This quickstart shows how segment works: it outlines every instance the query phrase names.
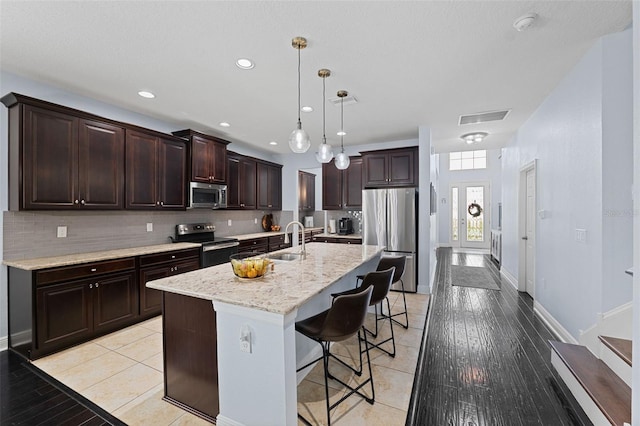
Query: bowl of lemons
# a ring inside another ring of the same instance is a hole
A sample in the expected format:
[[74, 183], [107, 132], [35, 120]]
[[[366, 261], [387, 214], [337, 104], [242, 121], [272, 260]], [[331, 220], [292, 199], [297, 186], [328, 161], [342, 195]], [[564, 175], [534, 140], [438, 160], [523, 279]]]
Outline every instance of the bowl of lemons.
[[242, 252], [230, 256], [231, 265], [235, 276], [241, 279], [254, 279], [263, 277], [271, 268], [272, 262], [270, 259], [266, 258], [266, 255], [262, 253], [250, 252]]

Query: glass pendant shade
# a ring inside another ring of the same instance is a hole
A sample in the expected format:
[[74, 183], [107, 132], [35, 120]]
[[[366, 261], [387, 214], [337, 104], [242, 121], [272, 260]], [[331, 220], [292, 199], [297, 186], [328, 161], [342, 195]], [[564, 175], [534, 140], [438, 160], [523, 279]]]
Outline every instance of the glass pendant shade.
[[289, 138], [289, 145], [291, 150], [295, 153], [305, 153], [309, 149], [311, 144], [309, 136], [302, 128], [301, 122], [298, 121], [297, 127], [291, 134]]
[[316, 155], [317, 160], [321, 163], [328, 163], [332, 160], [334, 156], [333, 151], [331, 145], [327, 144], [328, 143], [324, 142], [323, 143], [319, 145], [318, 151]]
[[348, 168], [350, 164], [350, 160], [348, 155], [343, 152], [341, 152], [335, 156], [335, 165], [337, 169], [344, 170]]

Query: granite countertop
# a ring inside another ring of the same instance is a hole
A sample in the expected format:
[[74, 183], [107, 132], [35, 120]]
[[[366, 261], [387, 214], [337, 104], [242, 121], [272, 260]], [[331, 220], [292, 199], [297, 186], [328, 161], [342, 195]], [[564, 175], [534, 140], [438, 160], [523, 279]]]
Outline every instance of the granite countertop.
[[[308, 243], [306, 247], [307, 255], [305, 260], [277, 261], [274, 269], [261, 278], [250, 280], [242, 280], [234, 276], [230, 263], [219, 265], [149, 282], [146, 287], [174, 293], [247, 307], [285, 315], [296, 309], [330, 285], [336, 282], [361, 264], [380, 255], [382, 248], [368, 245], [351, 245], [335, 243]], [[278, 252], [292, 251], [290, 248]]]
[[335, 233], [335, 234], [331, 233], [327, 233], [323, 232], [323, 233], [314, 235], [317, 237], [324, 237], [337, 238], [358, 239], [362, 239], [362, 235], [360, 234], [351, 234], [343, 235]]
[[73, 254], [59, 256], [38, 258], [19, 260], [4, 260], [2, 263], [7, 266], [25, 270], [35, 270], [100, 261], [151, 254], [159, 253], [190, 248], [198, 248], [202, 245], [195, 243], [168, 243], [158, 245], [137, 247], [131, 248]]
[[[228, 236], [228, 238], [236, 238], [241, 241], [244, 240], [274, 236], [285, 235], [285, 230], [283, 226], [280, 231], [267, 231], [256, 233], [247, 234], [235, 235]], [[305, 232], [310, 231], [325, 230], [323, 227], [313, 227], [311, 228], [305, 228]]]

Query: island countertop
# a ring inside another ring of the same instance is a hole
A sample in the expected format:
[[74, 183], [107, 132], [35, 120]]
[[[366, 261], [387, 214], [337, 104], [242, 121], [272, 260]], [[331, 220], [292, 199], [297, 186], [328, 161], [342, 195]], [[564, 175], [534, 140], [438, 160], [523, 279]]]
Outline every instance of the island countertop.
[[[323, 290], [339, 280], [358, 266], [381, 254], [383, 247], [367, 245], [351, 245], [335, 243], [307, 243], [306, 248], [306, 260], [277, 261], [273, 271], [268, 272], [264, 277], [251, 280], [241, 280], [234, 275], [231, 266], [227, 263], [149, 282], [146, 287], [173, 293], [232, 304], [284, 315], [294, 311]], [[298, 250], [289, 248], [278, 252], [294, 252]]]

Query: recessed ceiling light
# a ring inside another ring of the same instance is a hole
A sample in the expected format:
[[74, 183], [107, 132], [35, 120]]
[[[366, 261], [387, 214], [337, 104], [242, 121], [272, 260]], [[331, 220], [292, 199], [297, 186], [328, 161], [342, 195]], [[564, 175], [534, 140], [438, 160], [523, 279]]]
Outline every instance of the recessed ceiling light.
[[222, 127], [230, 127], [230, 124], [227, 122], [221, 122], [218, 124]]
[[301, 109], [302, 112], [304, 112], [308, 113], [313, 111], [313, 108], [310, 106], [303, 106]]
[[271, 141], [270, 143], [269, 141], [269, 144], [274, 146], [279, 144], [275, 141]]
[[239, 58], [236, 62], [236, 64], [239, 68], [244, 69], [250, 69], [254, 68], [254, 64], [250, 59], [244, 58]]
[[533, 13], [529, 13], [518, 18], [514, 21], [513, 26], [517, 31], [521, 32], [526, 30], [533, 24], [537, 17], [537, 14]]
[[337, 134], [339, 136], [343, 136], [347, 134], [345, 131], [338, 131]]
[[152, 92], [146, 91], [140, 91], [139, 90], [138, 95], [142, 97], [152, 99], [150, 98], [155, 98], [155, 96]]

